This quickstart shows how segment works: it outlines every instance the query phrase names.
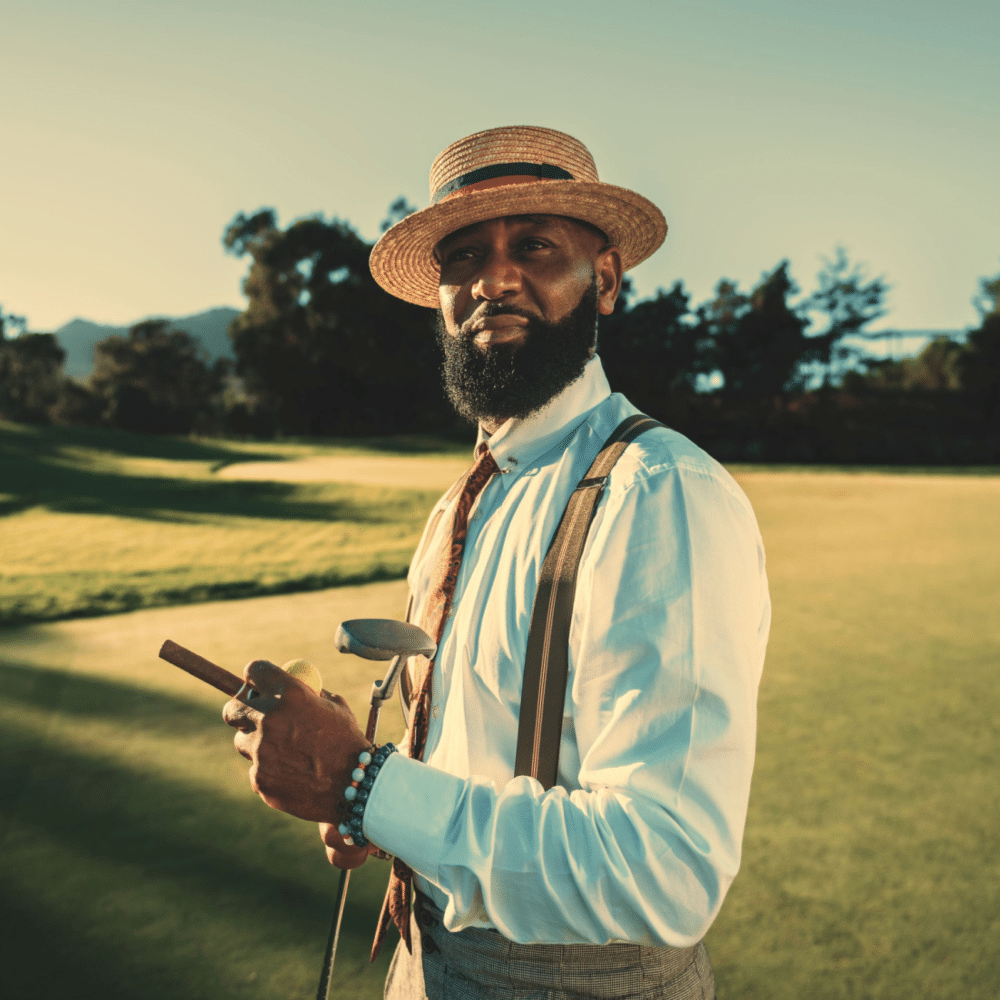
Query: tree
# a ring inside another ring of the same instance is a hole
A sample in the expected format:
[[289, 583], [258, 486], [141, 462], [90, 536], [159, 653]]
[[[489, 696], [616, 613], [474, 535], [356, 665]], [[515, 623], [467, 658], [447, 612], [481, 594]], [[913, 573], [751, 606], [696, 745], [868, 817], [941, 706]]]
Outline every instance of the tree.
[[981, 314], [981, 319], [1000, 313], [1000, 274], [990, 278], [980, 278], [980, 291], [973, 299], [973, 303]]
[[812, 345], [804, 333], [810, 321], [802, 312], [791, 307], [788, 301], [798, 290], [789, 273], [788, 260], [782, 262], [771, 272], [765, 274], [749, 296], [741, 293], [735, 282], [724, 279], [717, 285], [715, 298], [698, 309], [700, 333], [707, 341], [707, 369], [721, 372], [724, 382], [722, 391], [726, 398], [744, 403], [771, 399], [790, 389], [801, 388], [804, 381], [801, 365], [811, 359]]
[[[51, 408], [59, 397], [65, 353], [53, 334], [22, 333], [16, 337], [3, 336], [0, 340], [0, 416], [8, 420], [30, 422], [48, 422]], [[23, 330], [25, 324], [22, 318], [4, 316], [0, 312], [0, 321], [5, 321], [7, 328], [16, 324]]]
[[[240, 213], [226, 231], [222, 242], [236, 256], [251, 255], [251, 266], [242, 287], [249, 306], [231, 325], [230, 334], [238, 360], [236, 370], [247, 388], [250, 409], [271, 414], [278, 429], [295, 434], [373, 434], [433, 428], [452, 422], [440, 385], [439, 362], [428, 310], [398, 300], [379, 288], [367, 268], [371, 247], [346, 223], [317, 216], [300, 219], [281, 231], [272, 210], [266, 208], [249, 217]], [[409, 209], [400, 199], [390, 209], [390, 218]]]
[[963, 361], [966, 351], [965, 347], [946, 336], [939, 336], [930, 341], [915, 357], [898, 360], [887, 359], [868, 363], [864, 372], [848, 372], [843, 383], [850, 390], [867, 389], [907, 392], [917, 391], [932, 392], [946, 391], [955, 392], [961, 390]]
[[838, 246], [834, 259], [824, 259], [824, 265], [817, 277], [818, 288], [803, 305], [806, 312], [819, 313], [826, 317], [826, 329], [810, 338], [810, 357], [816, 367], [821, 370], [824, 385], [836, 384], [858, 359], [859, 351], [843, 343], [850, 336], [870, 336], [865, 329], [871, 323], [885, 314], [884, 302], [889, 287], [882, 276], [868, 281], [862, 266], [851, 264], [844, 249]]
[[981, 419], [993, 429], [1000, 430], [1000, 274], [994, 277], [980, 279], [980, 292], [974, 301], [981, 313], [981, 325], [968, 335], [964, 354], [961, 361], [961, 374], [962, 384], [977, 408]]
[[386, 218], [382, 220], [380, 227], [380, 231], [384, 233], [398, 222], [417, 211], [416, 207], [409, 203], [407, 199], [403, 196], [399, 196], [389, 207]]
[[612, 315], [602, 320], [599, 350], [609, 381], [616, 391], [620, 391], [646, 413], [663, 419], [672, 397], [692, 392], [697, 373], [703, 370], [703, 346], [697, 325], [691, 321], [689, 298], [681, 282], [676, 282], [669, 291], [659, 289], [654, 298], [642, 301], [630, 307], [624, 293]]
[[25, 317], [4, 313], [2, 305], [0, 305], [0, 340], [10, 337], [11, 339], [18, 334], [13, 333], [14, 328], [19, 332], [23, 332], [26, 328], [26, 321]]
[[[852, 265], [843, 249], [838, 249], [833, 260], [825, 260], [817, 279], [817, 290], [795, 305], [790, 301], [798, 292], [786, 259], [765, 275], [749, 295], [742, 293], [735, 282], [724, 278], [717, 286], [715, 298], [697, 309], [701, 329], [709, 346], [707, 352], [708, 369], [720, 372], [724, 381], [722, 394], [732, 400], [771, 399], [792, 392], [803, 391], [819, 374], [823, 385], [836, 384], [856, 352], [843, 341], [853, 335], [864, 335], [864, 328], [881, 315], [887, 287], [882, 277], [868, 281], [861, 267]], [[818, 313], [825, 318], [824, 330], [811, 334], [812, 316]]]
[[132, 327], [126, 336], [109, 336], [95, 345], [92, 384], [95, 391], [104, 401], [104, 421], [114, 426], [131, 431], [183, 434], [209, 427], [230, 363], [221, 359], [209, 367], [197, 341], [186, 332], [170, 329], [168, 320], [149, 320]]

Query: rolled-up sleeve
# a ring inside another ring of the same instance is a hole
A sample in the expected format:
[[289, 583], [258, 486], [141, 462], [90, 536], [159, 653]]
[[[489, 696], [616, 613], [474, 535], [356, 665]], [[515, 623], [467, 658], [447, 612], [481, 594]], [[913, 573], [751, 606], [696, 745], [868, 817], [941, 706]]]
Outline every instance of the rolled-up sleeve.
[[745, 496], [721, 469], [673, 463], [665, 467], [645, 466], [603, 498], [591, 529], [580, 572], [570, 641], [571, 665], [561, 762], [572, 756], [576, 779], [546, 791], [530, 777], [516, 777], [501, 788], [487, 778], [454, 776], [417, 761], [392, 758], [376, 782], [365, 816], [366, 836], [405, 861], [449, 898], [444, 920], [449, 929], [488, 924], [516, 942], [603, 943], [620, 940], [685, 947], [703, 938], [738, 870], [755, 748], [756, 702], [770, 620], [763, 548], [754, 515]]

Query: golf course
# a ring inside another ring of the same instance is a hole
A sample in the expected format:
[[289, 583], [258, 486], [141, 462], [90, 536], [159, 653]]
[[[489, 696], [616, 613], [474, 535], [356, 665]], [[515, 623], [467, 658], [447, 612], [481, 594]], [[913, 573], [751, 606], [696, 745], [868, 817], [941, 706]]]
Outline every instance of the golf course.
[[[331, 643], [339, 621], [357, 617], [402, 617], [406, 598], [403, 575], [434, 499], [467, 466], [471, 447], [422, 438], [324, 442], [245, 442], [159, 437], [104, 430], [0, 424], [0, 657], [2, 732], [0, 807], [4, 995], [15, 999], [213, 1000], [314, 997], [337, 884], [313, 825], [270, 810], [253, 793], [220, 712], [225, 697], [156, 657], [168, 637], [237, 673], [251, 658], [310, 659], [361, 716], [381, 665], [336, 653]], [[831, 1000], [843, 998], [984, 1000], [1000, 995], [1000, 697], [1000, 469], [889, 469], [735, 466], [731, 470], [755, 506], [767, 551], [774, 621], [759, 701], [758, 751], [740, 873], [707, 939], [720, 999]], [[380, 998], [391, 945], [372, 967], [367, 954], [389, 867], [373, 860], [353, 875], [331, 997]], [[383, 714], [382, 737], [400, 736], [400, 715], [393, 706]]]

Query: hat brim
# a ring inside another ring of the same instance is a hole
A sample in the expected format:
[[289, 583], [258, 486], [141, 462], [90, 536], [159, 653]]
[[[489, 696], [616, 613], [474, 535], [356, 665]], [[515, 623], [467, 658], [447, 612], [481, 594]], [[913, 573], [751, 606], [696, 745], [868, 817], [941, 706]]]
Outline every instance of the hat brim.
[[387, 231], [375, 245], [369, 258], [373, 278], [389, 293], [413, 304], [435, 308], [439, 307], [439, 265], [434, 256], [434, 247], [446, 236], [459, 229], [494, 218], [530, 214], [560, 215], [585, 221], [601, 229], [620, 252], [625, 271], [649, 257], [664, 242], [668, 226], [660, 209], [647, 199], [627, 189], [608, 184], [563, 180], [548, 181], [512, 184], [462, 193], [404, 218]]

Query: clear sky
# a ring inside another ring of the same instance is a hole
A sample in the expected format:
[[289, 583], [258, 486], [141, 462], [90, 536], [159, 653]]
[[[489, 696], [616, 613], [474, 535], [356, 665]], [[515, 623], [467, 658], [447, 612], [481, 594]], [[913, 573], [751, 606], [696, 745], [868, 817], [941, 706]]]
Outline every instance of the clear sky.
[[540, 124], [570, 132], [589, 145], [603, 179], [638, 190], [662, 207], [671, 228], [663, 249], [632, 273], [641, 296], [681, 279], [698, 303], [724, 275], [749, 286], [785, 256], [804, 291], [838, 245], [892, 285], [885, 327], [960, 329], [976, 322], [973, 297], [980, 276], [1000, 272], [1000, 2], [952, 0], [766, 0], [694, 3], [645, 0], [408, 0], [0, 0], [0, 127], [0, 302], [7, 312], [26, 315], [33, 330], [51, 330], [77, 316], [120, 325], [152, 314], [182, 315], [225, 304], [243, 307], [240, 285], [247, 263], [224, 255], [219, 237], [236, 213], [274, 206], [283, 225], [308, 213], [341, 217], [373, 240], [389, 205], [399, 194], [424, 207], [430, 161], [445, 144], [470, 132], [501, 124]]

